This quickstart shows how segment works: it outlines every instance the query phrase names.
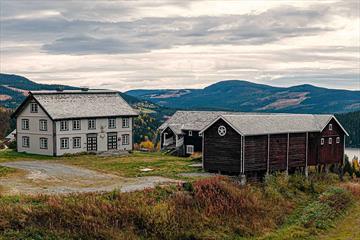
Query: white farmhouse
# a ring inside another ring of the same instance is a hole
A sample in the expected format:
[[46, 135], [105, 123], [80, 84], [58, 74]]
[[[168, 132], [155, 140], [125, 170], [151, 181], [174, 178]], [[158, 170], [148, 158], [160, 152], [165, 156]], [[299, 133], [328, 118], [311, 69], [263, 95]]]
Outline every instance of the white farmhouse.
[[132, 150], [133, 142], [133, 120], [138, 114], [134, 109], [123, 100], [119, 93], [114, 91], [94, 90], [71, 90], [67, 91], [35, 91], [29, 92], [29, 95], [17, 109], [13, 115], [16, 119], [17, 125], [17, 151], [37, 154], [57, 156], [82, 152], [125, 151]]

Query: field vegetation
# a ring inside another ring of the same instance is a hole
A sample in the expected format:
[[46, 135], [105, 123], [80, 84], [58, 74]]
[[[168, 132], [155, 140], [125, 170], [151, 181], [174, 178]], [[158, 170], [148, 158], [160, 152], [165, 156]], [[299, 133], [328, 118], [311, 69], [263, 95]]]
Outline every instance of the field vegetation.
[[[142, 152], [134, 152], [128, 155], [120, 156], [103, 156], [103, 157], [91, 154], [79, 154], [60, 157], [55, 157], [21, 153], [19, 153], [13, 150], [2, 150], [0, 153], [0, 162], [18, 161], [27, 160], [47, 160], [81, 167], [106, 173], [114, 174], [123, 177], [161, 176], [176, 179], [185, 178], [179, 175], [181, 173], [186, 173], [201, 172], [201, 169], [190, 166], [195, 163], [199, 163], [199, 158], [194, 157], [184, 158], [168, 155], [158, 152], [150, 152], [146, 153]], [[151, 169], [151, 171], [140, 171], [146, 168]]]
[[59, 196], [0, 196], [0, 236], [6, 239], [315, 239], [322, 236], [334, 227], [335, 223], [352, 210], [359, 199], [360, 183], [339, 183], [337, 176], [332, 174], [324, 175], [312, 175], [307, 179], [300, 175], [287, 176], [283, 174], [277, 174], [268, 177], [264, 183], [251, 184], [240, 186], [236, 179], [227, 177], [213, 177], [185, 183], [130, 193], [121, 193], [116, 191], [104, 194], [83, 194]]

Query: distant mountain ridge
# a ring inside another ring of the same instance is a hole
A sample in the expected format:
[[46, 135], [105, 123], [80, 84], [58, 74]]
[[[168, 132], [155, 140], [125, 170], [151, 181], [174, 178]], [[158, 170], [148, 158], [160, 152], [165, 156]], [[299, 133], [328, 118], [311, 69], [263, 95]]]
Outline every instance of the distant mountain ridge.
[[127, 91], [126, 94], [145, 100], [151, 101], [163, 106], [181, 109], [194, 109], [203, 110], [208, 109], [219, 110], [272, 112], [307, 113], [333, 113], [348, 112], [360, 110], [360, 91], [341, 90], [322, 88], [307, 84], [290, 87], [275, 87], [267, 85], [254, 83], [242, 80], [229, 80], [216, 83], [202, 89], [187, 89], [133, 90]]

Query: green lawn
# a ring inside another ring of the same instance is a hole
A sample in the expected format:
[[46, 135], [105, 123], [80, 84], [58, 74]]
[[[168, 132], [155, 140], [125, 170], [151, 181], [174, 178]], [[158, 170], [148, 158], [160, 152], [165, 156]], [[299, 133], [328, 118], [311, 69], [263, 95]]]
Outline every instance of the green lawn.
[[[29, 154], [21, 153], [12, 150], [0, 151], [0, 162], [26, 160], [48, 160], [66, 164], [73, 165], [99, 171], [109, 173], [115, 174], [119, 176], [126, 177], [153, 176], [161, 176], [178, 179], [185, 178], [178, 175], [180, 173], [199, 172], [203, 171], [199, 168], [195, 168], [188, 165], [199, 163], [199, 160], [195, 160], [191, 158], [184, 158], [166, 155], [161, 153], [149, 153], [135, 152], [127, 156], [120, 156], [102, 157], [94, 155], [78, 155], [62, 157], [53, 157]], [[149, 168], [153, 170], [146, 172], [139, 171], [144, 168]]]
[[[68, 157], [63, 157], [58, 160], [63, 163], [79, 166], [91, 169], [114, 174], [125, 177], [154, 176], [161, 176], [173, 178], [179, 178], [178, 173], [199, 172], [202, 170], [189, 166], [200, 161], [189, 158], [183, 158], [171, 156], [160, 153], [147, 153], [135, 152], [127, 156], [107, 157], [100, 157], [93, 155], [74, 156]], [[139, 170], [145, 168], [153, 169], [152, 171], [144, 172]]]
[[21, 160], [47, 160], [55, 158], [50, 156], [37, 155], [35, 154], [19, 153], [13, 150], [8, 149], [6, 150], [0, 150], [0, 162], [18, 161]]

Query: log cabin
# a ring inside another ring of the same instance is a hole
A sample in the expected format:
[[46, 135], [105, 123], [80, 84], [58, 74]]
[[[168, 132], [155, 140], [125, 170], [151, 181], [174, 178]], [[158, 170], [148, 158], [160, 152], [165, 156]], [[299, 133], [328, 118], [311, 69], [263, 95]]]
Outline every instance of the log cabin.
[[336, 118], [332, 115], [294, 114], [247, 114], [231, 115], [221, 115], [215, 119], [200, 131], [203, 138], [203, 169], [207, 171], [234, 174], [238, 174], [244, 177], [251, 176], [264, 175], [271, 172], [278, 171], [294, 172], [297, 169], [302, 169], [307, 176], [308, 166], [338, 164], [343, 161], [345, 145], [345, 137], [349, 135]]

